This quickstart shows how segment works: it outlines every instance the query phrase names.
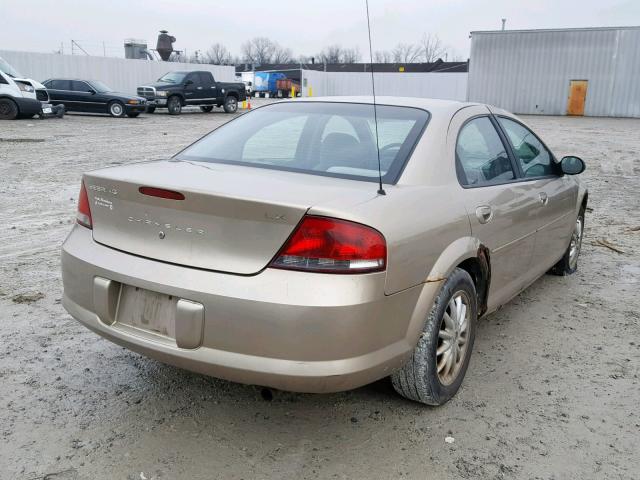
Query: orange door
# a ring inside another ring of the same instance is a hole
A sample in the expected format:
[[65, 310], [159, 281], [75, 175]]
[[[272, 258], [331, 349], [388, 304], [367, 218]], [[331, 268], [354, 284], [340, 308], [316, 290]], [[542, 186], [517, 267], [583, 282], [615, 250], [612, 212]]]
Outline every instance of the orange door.
[[588, 81], [586, 80], [570, 80], [570, 87], [567, 110], [567, 115], [571, 115], [580, 116], [584, 115], [585, 104], [587, 91]]

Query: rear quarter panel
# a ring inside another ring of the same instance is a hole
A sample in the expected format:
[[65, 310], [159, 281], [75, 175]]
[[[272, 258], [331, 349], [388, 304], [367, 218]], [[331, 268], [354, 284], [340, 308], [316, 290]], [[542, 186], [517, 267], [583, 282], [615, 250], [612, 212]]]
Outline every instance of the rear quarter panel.
[[[384, 185], [386, 195], [379, 195], [346, 211], [337, 207], [312, 208], [309, 213], [342, 217], [374, 227], [384, 234], [387, 244], [387, 273], [385, 293], [392, 294], [422, 283], [441, 280], [461, 261], [477, 253], [477, 246], [469, 237], [471, 232], [466, 210], [461, 200], [458, 189], [451, 189], [452, 182], [456, 182], [454, 159], [446, 155], [446, 134], [451, 113], [445, 112], [438, 115], [434, 114], [407, 164], [399, 181], [395, 186]], [[371, 188], [374, 193], [378, 186], [372, 182]]]

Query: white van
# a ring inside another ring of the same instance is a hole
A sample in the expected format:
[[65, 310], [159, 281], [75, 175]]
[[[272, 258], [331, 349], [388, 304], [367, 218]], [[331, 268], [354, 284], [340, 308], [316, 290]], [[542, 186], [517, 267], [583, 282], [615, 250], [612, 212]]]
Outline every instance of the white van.
[[17, 72], [5, 61], [0, 56], [0, 120], [10, 120], [20, 117], [26, 117], [28, 118], [41, 113], [42, 106], [36, 95], [36, 89], [27, 81], [20, 79], [22, 76]]

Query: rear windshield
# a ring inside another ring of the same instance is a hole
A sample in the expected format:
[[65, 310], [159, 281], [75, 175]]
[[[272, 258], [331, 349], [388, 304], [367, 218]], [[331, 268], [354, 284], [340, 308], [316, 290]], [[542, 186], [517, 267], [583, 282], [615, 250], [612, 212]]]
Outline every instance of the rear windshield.
[[[373, 106], [368, 104], [294, 101], [266, 106], [241, 116], [212, 132], [176, 156], [176, 160], [185, 160], [235, 164], [378, 182], [378, 167]], [[396, 182], [429, 118], [428, 112], [417, 108], [377, 105], [377, 112], [381, 170], [383, 183], [392, 184]]]

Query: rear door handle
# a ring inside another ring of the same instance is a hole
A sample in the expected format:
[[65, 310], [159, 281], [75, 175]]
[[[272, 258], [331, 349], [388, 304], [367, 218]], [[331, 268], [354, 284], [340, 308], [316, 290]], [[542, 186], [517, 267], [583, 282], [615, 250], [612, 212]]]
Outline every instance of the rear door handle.
[[204, 88], [202, 86], [198, 86], [197, 89], [197, 90], [201, 90]]
[[544, 192], [539, 192], [539, 200], [542, 205], [546, 205], [548, 202], [548, 195]]
[[493, 215], [493, 211], [491, 207], [487, 205], [483, 205], [476, 208], [476, 216], [478, 220], [481, 224], [485, 224], [491, 221]]

